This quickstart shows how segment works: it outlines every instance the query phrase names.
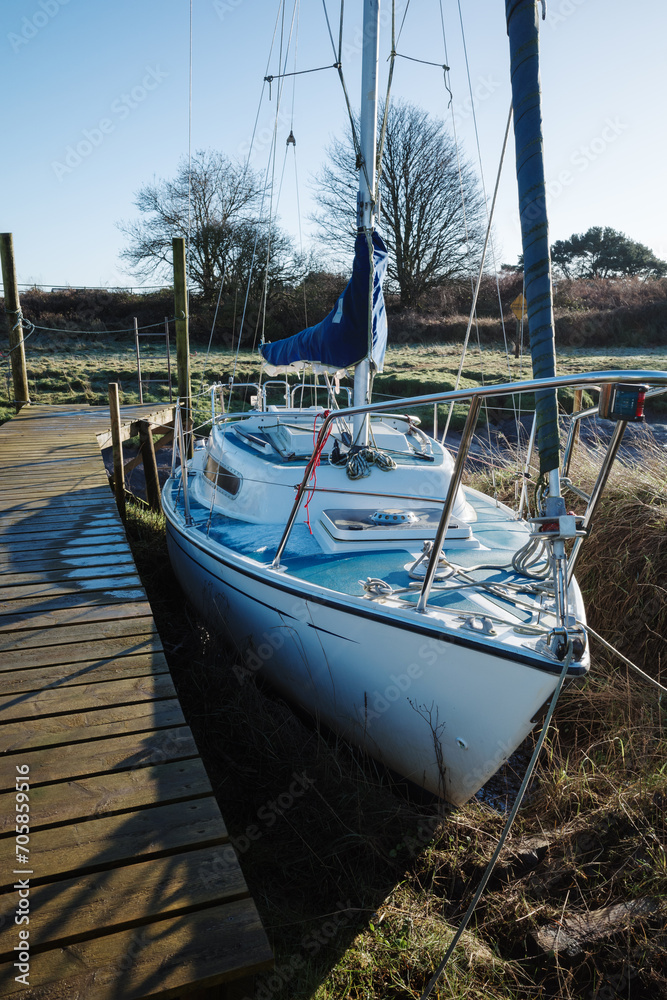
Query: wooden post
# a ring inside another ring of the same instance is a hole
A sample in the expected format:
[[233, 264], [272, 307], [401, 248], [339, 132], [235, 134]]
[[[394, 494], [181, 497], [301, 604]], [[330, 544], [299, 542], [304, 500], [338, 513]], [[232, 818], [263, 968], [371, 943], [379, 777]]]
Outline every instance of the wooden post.
[[[582, 409], [583, 391], [582, 389], [576, 389], [574, 392], [573, 407], [573, 414]], [[581, 420], [577, 420], [575, 423], [574, 433], [572, 443], [572, 450], [576, 445], [579, 438], [581, 424]]]
[[137, 365], [138, 381], [139, 403], [143, 405], [142, 375], [141, 371], [140, 352], [139, 341], [138, 322], [136, 316], [133, 319]]
[[185, 239], [176, 237], [172, 239], [173, 253], [175, 322], [177, 354], [178, 394], [183, 402], [184, 429], [186, 433], [187, 458], [192, 456], [192, 435], [190, 431], [192, 426], [189, 345], [189, 323], [187, 293]]
[[147, 500], [152, 510], [160, 512], [161, 508], [160, 487], [153, 438], [151, 426], [148, 421], [139, 421], [139, 432], [140, 446], [145, 476]]
[[170, 404], [173, 400], [172, 387], [172, 380], [171, 359], [169, 335], [169, 318], [165, 316], [165, 333], [166, 345], [167, 367], [169, 391], [169, 398]]
[[30, 403], [20, 309], [13, 245], [13, 237], [11, 233], [2, 233], [0, 237], [0, 252], [4, 291], [4, 300], [9, 332], [9, 344], [16, 412], [18, 413], [23, 405]]
[[120, 416], [118, 384], [109, 382], [108, 386], [113, 455], [114, 479], [114, 490], [120, 515], [124, 521], [126, 516], [123, 454], [120, 427]]
[[522, 345], [521, 340], [522, 340], [521, 333], [522, 335], [521, 324], [517, 318], [516, 323], [515, 346], [514, 358], [519, 358]]

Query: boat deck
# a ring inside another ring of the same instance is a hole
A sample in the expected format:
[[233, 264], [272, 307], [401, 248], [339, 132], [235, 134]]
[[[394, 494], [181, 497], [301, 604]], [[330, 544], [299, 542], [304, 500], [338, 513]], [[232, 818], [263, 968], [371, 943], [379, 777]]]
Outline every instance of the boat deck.
[[[249, 991], [247, 978], [272, 966], [271, 951], [192, 736], [181, 711], [150, 608], [135, 567], [98, 448], [108, 439], [109, 415], [105, 408], [31, 406], [0, 428], [0, 783], [0, 872], [0, 996], [104, 1000], [189, 995], [214, 985], [216, 998]], [[146, 406], [122, 409], [126, 437], [138, 418], [161, 424], [170, 416]], [[29, 971], [16, 967], [20, 931], [29, 931]], [[29, 833], [15, 831], [16, 805], [30, 818]], [[17, 781], [28, 783], [28, 791], [17, 791]]]
[[[356, 533], [351, 539], [349, 552], [328, 553], [324, 550], [304, 521], [295, 524], [280, 563], [289, 575], [335, 592], [359, 597], [363, 595], [362, 581], [368, 578], [381, 579], [395, 589], [403, 591], [401, 599], [416, 603], [420, 592], [419, 583], [409, 576], [407, 568], [421, 552], [422, 541], [405, 541], [405, 548], [383, 546], [381, 541], [375, 542], [372, 549], [355, 548]], [[475, 579], [481, 583], [526, 582], [509, 568], [513, 554], [528, 540], [528, 530], [525, 524], [514, 520], [502, 506], [474, 491], [466, 491], [466, 499], [474, 507], [476, 518], [471, 527], [481, 547], [469, 548], [445, 543], [443, 550], [450, 560], [467, 570], [484, 563], [490, 568], [475, 572]], [[194, 524], [210, 539], [266, 566], [271, 564], [284, 530], [284, 524], [251, 524], [214, 512], [190, 495], [190, 510]], [[489, 613], [488, 601], [495, 607], [499, 615], [523, 622], [531, 620], [532, 612], [488, 593], [484, 594], [484, 607], [471, 598], [471, 590], [452, 588], [438, 590], [437, 584], [430, 597], [430, 605], [459, 615]]]

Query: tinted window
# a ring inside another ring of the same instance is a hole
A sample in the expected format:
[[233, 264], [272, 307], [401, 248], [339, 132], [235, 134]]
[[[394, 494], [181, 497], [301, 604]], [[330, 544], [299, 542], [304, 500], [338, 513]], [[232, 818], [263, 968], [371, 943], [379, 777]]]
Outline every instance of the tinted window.
[[231, 495], [236, 495], [239, 491], [241, 484], [241, 479], [235, 474], [218, 463], [213, 457], [209, 455], [207, 461], [204, 476], [218, 488]]

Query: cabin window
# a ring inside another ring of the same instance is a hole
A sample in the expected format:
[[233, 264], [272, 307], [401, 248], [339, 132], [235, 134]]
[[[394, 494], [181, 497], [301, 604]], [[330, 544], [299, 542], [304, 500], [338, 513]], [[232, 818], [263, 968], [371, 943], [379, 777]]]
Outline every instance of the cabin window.
[[220, 464], [210, 455], [208, 455], [204, 476], [218, 488], [230, 495], [234, 496], [239, 492], [241, 485], [241, 478], [234, 473]]

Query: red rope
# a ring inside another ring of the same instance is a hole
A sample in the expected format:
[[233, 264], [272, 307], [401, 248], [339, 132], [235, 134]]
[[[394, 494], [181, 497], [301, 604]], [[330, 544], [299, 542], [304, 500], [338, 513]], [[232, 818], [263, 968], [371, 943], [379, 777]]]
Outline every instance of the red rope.
[[330, 426], [326, 434], [318, 446], [316, 448], [317, 434], [317, 422], [319, 418], [326, 419], [331, 411], [326, 410], [321, 413], [316, 414], [314, 422], [313, 432], [314, 462], [311, 470], [312, 486], [310, 489], [310, 493], [304, 505], [304, 509], [306, 514], [306, 523], [309, 529], [310, 534], [313, 534], [310, 522], [309, 512], [308, 508], [315, 491], [317, 478], [317, 468], [320, 463], [322, 451], [330, 435], [333, 425]]

